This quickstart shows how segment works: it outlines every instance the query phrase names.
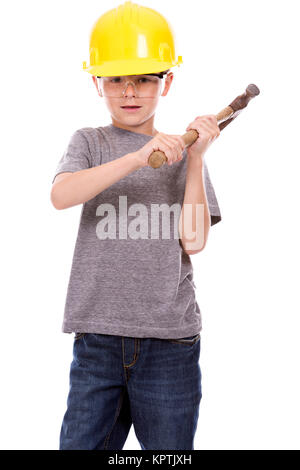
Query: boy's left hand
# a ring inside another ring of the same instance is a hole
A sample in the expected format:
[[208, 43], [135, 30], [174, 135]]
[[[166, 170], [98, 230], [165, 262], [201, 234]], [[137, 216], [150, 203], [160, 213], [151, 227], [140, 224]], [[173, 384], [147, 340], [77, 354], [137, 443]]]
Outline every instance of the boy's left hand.
[[203, 116], [197, 116], [195, 120], [189, 124], [185, 131], [192, 129], [196, 129], [199, 134], [198, 139], [194, 143], [187, 147], [187, 152], [188, 156], [199, 155], [203, 156], [211, 144], [220, 134], [220, 129], [218, 125], [216, 115], [205, 115]]

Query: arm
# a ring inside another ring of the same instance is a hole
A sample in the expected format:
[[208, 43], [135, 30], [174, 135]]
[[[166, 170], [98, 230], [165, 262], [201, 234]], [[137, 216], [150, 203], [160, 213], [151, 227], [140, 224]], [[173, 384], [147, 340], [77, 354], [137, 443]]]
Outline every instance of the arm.
[[179, 220], [179, 232], [181, 241], [181, 245], [186, 253], [190, 255], [200, 252], [205, 246], [208, 237], [211, 221], [207, 197], [205, 189], [204, 172], [203, 170], [204, 166], [203, 160], [197, 156], [188, 155], [188, 159], [186, 181], [184, 200]]
[[53, 184], [51, 192], [51, 202], [56, 209], [65, 209], [85, 202], [91, 199], [104, 190], [116, 182], [130, 173], [141, 167], [141, 163], [136, 153], [129, 153], [118, 159], [90, 168], [85, 169], [71, 173], [67, 172], [57, 175]]
[[198, 132], [198, 138], [187, 150], [187, 156], [188, 160], [184, 200], [179, 220], [179, 233], [181, 240], [181, 244], [185, 252], [190, 255], [195, 254], [203, 250], [206, 244], [211, 223], [211, 218], [205, 186], [204, 167], [204, 155], [211, 144], [220, 134], [220, 130], [218, 126], [217, 119], [214, 115], [209, 115], [205, 116], [198, 116], [185, 130], [196, 129]]

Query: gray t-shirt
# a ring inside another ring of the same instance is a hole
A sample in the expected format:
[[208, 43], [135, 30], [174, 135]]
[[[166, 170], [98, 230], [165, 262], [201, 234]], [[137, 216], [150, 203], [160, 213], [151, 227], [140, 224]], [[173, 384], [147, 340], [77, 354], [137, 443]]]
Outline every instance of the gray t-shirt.
[[[201, 314], [195, 295], [195, 284], [193, 280], [193, 268], [190, 257], [181, 247], [176, 230], [185, 191], [187, 156], [185, 148], [182, 160], [170, 166], [166, 164], [157, 169], [146, 166], [132, 172], [83, 204], [67, 292], [62, 329], [64, 333], [79, 332], [98, 333], [133, 337], [178, 338], [194, 335], [202, 330]], [[136, 151], [154, 137], [126, 130], [110, 124], [99, 128], [85, 127], [75, 131], [57, 166], [53, 180], [58, 173], [73, 172], [100, 165]], [[204, 163], [205, 186], [211, 215], [211, 226], [222, 220], [220, 211], [205, 161]], [[166, 225], [172, 228], [167, 236], [163, 229]], [[152, 212], [153, 208], [163, 209], [162, 213]], [[166, 223], [168, 212], [171, 223]]]

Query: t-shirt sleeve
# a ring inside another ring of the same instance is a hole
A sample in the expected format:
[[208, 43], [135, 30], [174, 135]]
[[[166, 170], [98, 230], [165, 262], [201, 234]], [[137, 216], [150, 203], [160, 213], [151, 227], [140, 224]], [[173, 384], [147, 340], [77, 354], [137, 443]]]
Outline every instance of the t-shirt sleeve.
[[211, 226], [212, 226], [221, 221], [222, 219], [220, 210], [217, 198], [216, 197], [215, 191], [211, 181], [208, 169], [205, 160], [204, 161], [204, 173], [205, 185], [208, 202], [210, 212], [211, 216]]
[[53, 183], [55, 178], [59, 173], [66, 172], [74, 172], [92, 167], [91, 154], [89, 148], [89, 143], [82, 130], [78, 129], [73, 133], [67, 146], [56, 168], [52, 182]]

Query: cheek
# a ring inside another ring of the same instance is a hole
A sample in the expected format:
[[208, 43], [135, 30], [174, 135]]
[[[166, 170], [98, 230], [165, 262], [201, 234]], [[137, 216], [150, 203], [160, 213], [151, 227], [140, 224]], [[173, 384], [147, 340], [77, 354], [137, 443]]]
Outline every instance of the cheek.
[[120, 104], [116, 101], [118, 100], [113, 101], [115, 100], [106, 99], [105, 103], [107, 108], [110, 112], [117, 113], [121, 115], [122, 111], [120, 107]]

